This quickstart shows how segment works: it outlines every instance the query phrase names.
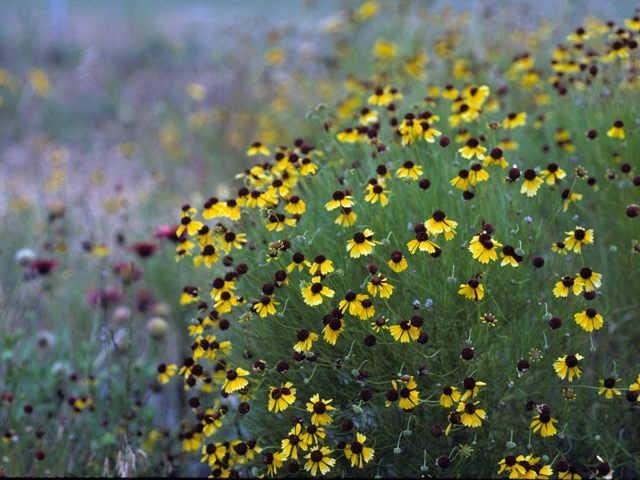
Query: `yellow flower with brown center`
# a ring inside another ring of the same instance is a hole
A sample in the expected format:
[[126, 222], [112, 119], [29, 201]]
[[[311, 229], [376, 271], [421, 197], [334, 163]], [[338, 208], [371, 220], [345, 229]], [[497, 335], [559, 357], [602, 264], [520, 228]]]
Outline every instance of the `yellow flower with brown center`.
[[548, 185], [553, 185], [557, 183], [561, 180], [566, 177], [566, 172], [559, 168], [557, 164], [552, 162], [548, 164], [546, 170], [541, 171], [541, 177], [545, 180]]
[[335, 345], [338, 338], [340, 334], [344, 329], [344, 322], [342, 318], [335, 317], [335, 316], [330, 315], [326, 317], [326, 322], [322, 332], [323, 332], [324, 336], [324, 340], [331, 345]]
[[262, 299], [253, 306], [253, 310], [261, 316], [259, 317], [265, 317], [268, 315], [276, 315], [276, 310], [275, 306], [280, 304], [277, 302], [273, 301], [270, 297], [265, 295], [261, 298]]
[[426, 228], [424, 224], [418, 224], [414, 229], [416, 232], [416, 238], [407, 244], [407, 246], [411, 254], [415, 254], [418, 249], [421, 251], [425, 251], [429, 253], [434, 253], [438, 247], [437, 245], [429, 240], [429, 235]]
[[351, 466], [354, 467], [363, 468], [363, 462], [366, 463], [370, 461], [374, 456], [375, 450], [372, 448], [363, 446], [366, 440], [366, 436], [356, 432], [356, 441], [345, 446], [344, 452], [347, 459], [351, 461]]
[[461, 394], [455, 387], [445, 386], [442, 394], [439, 401], [440, 405], [446, 408], [450, 408], [454, 402], [458, 402], [460, 400]]
[[394, 250], [396, 251], [392, 252], [390, 261], [388, 263], [389, 266], [394, 272], [399, 273], [405, 270], [408, 266], [406, 259], [402, 253], [398, 250]]
[[465, 169], [461, 169], [456, 177], [450, 181], [451, 185], [455, 185], [457, 188], [465, 191], [468, 190], [470, 182], [470, 176], [469, 171]]
[[531, 424], [529, 428], [533, 428], [534, 433], [540, 430], [542, 437], [546, 437], [556, 435], [557, 431], [553, 423], [557, 423], [557, 420], [553, 419], [550, 414], [546, 413], [541, 413], [534, 417], [533, 416], [534, 420]]
[[335, 223], [343, 227], [348, 227], [354, 225], [357, 219], [357, 214], [353, 213], [352, 209], [348, 207], [341, 207], [341, 212], [340, 216], [336, 219]]
[[353, 206], [353, 201], [352, 197], [347, 195], [342, 191], [338, 190], [333, 193], [332, 197], [332, 201], [325, 204], [325, 208], [329, 211], [336, 209], [334, 208], [343, 207], [345, 208]]
[[311, 475], [315, 477], [319, 470], [322, 475], [325, 475], [335, 464], [336, 460], [327, 456], [334, 451], [325, 446], [324, 445], [323, 447], [312, 451], [303, 458], [309, 459], [304, 468], [306, 471], [310, 471]]
[[314, 341], [318, 340], [318, 335], [305, 329], [302, 329], [297, 332], [298, 343], [293, 347], [295, 351], [299, 353], [303, 353], [310, 350]]
[[517, 114], [514, 112], [510, 112], [504, 120], [503, 123], [503, 127], [506, 131], [506, 129], [513, 129], [519, 126], [525, 126], [527, 116], [526, 112], [522, 112]]
[[289, 198], [289, 202], [285, 208], [285, 212], [286, 211], [291, 214], [295, 214], [302, 215], [306, 210], [306, 206], [304, 202], [296, 195], [294, 195]]
[[563, 212], [566, 212], [570, 203], [573, 202], [582, 200], [583, 197], [582, 194], [573, 193], [569, 188], [565, 189], [561, 192], [561, 196], [564, 201], [563, 208]]
[[502, 244], [491, 238], [490, 234], [484, 233], [474, 236], [468, 247], [469, 250], [472, 254], [474, 259], [478, 259], [482, 263], [489, 263], [490, 260], [498, 261], [497, 252], [497, 248], [502, 246]]
[[435, 237], [441, 233], [444, 233], [445, 239], [451, 241], [456, 233], [455, 229], [459, 223], [446, 218], [446, 214], [441, 210], [436, 210], [433, 214], [432, 218], [426, 221], [425, 224], [428, 232]]
[[306, 451], [308, 447], [307, 443], [303, 441], [300, 437], [302, 429], [302, 425], [298, 423], [291, 429], [287, 438], [283, 439], [281, 443], [282, 451], [286, 458], [298, 459], [298, 450], [299, 448]]
[[481, 426], [481, 420], [486, 417], [486, 412], [476, 407], [479, 402], [471, 403], [466, 403], [460, 402], [457, 408], [457, 412], [460, 413], [462, 423], [467, 427], [476, 428]]
[[315, 394], [306, 405], [308, 412], [313, 413], [312, 419], [311, 420], [314, 425], [326, 425], [333, 422], [333, 419], [329, 416], [327, 412], [331, 411], [336, 409], [328, 404], [332, 402], [332, 399], [328, 400], [320, 399], [319, 394]]
[[465, 390], [460, 400], [463, 403], [468, 397], [475, 398], [477, 395], [479, 390], [479, 386], [484, 386], [487, 384], [481, 381], [477, 381], [472, 377], [466, 377], [463, 382], [463, 387]]
[[582, 290], [582, 284], [577, 284], [571, 276], [564, 276], [560, 282], [558, 282], [553, 290], [554, 295], [557, 297], [567, 297], [571, 290], [575, 295], [579, 295]]
[[607, 131], [607, 136], [611, 138], [617, 138], [622, 140], [625, 139], [624, 124], [622, 121], [618, 120], [617, 119], [614, 123], [612, 128]]
[[314, 306], [322, 304], [323, 296], [330, 298], [334, 297], [335, 291], [321, 284], [318, 277], [318, 281], [315, 281], [307, 286], [302, 288], [301, 291], [304, 300], [307, 305]]
[[382, 185], [376, 183], [375, 185], [369, 184], [366, 190], [367, 196], [365, 197], [365, 201], [375, 204], [379, 200], [382, 207], [386, 206], [389, 202], [385, 194], [391, 193], [389, 191], [384, 189]]
[[389, 330], [394, 340], [399, 341], [402, 343], [407, 343], [411, 340], [417, 340], [421, 330], [413, 326], [410, 322], [406, 320], [402, 320], [399, 324], [389, 327]]
[[573, 377], [576, 376], [580, 379], [581, 370], [577, 366], [580, 360], [584, 359], [583, 355], [577, 354], [575, 355], [566, 355], [558, 359], [554, 364], [554, 368], [559, 377], [564, 380], [568, 374], [569, 378], [569, 382], [573, 382]]
[[231, 369], [226, 372], [225, 380], [222, 386], [223, 391], [229, 394], [241, 389], [248, 385], [249, 381], [241, 377], [249, 376], [249, 372], [241, 368]]
[[582, 228], [578, 227], [572, 232], [565, 232], [568, 236], [564, 242], [568, 250], [573, 250], [577, 253], [581, 253], [582, 244], [594, 244], [594, 235], [592, 229], [586, 230]]
[[466, 298], [471, 299], [478, 301], [482, 300], [484, 296], [484, 289], [482, 284], [480, 284], [478, 280], [474, 278], [472, 278], [465, 284], [460, 285], [460, 289], [458, 293], [461, 295], [465, 295]]
[[295, 397], [296, 389], [291, 387], [293, 385], [290, 381], [285, 384], [281, 384], [281, 387], [270, 387], [268, 410], [270, 411], [275, 410], [274, 414], [285, 410], [295, 402]]
[[463, 158], [470, 159], [475, 155], [479, 160], [484, 160], [484, 153], [488, 150], [480, 145], [478, 139], [472, 137], [468, 139], [464, 147], [458, 150], [461, 154]]
[[269, 156], [271, 152], [258, 141], [254, 141], [251, 146], [246, 153], [248, 157], [249, 156], [254, 156], [258, 154]]
[[403, 163], [403, 166], [396, 171], [396, 176], [399, 178], [411, 177], [415, 180], [418, 180], [419, 176], [423, 174], [422, 167], [415, 165], [413, 161], [408, 160]]
[[590, 332], [594, 330], [597, 330], [603, 326], [603, 319], [602, 315], [597, 314], [596, 309], [590, 308], [582, 312], [574, 315], [576, 323], [582, 327], [585, 331]]
[[387, 278], [381, 274], [373, 276], [367, 286], [368, 292], [375, 298], [379, 292], [381, 298], [389, 298], [393, 292], [394, 287], [387, 283]]
[[484, 166], [496, 165], [500, 165], [503, 169], [508, 167], [508, 164], [504, 158], [504, 154], [501, 148], [496, 147], [492, 149], [489, 155], [484, 157]]
[[601, 287], [601, 283], [602, 275], [593, 271], [591, 268], [583, 267], [577, 274], [575, 281], [576, 284], [582, 285], [587, 292], [595, 290]]
[[365, 231], [354, 234], [353, 239], [348, 241], [346, 248], [352, 258], [358, 258], [361, 256], [366, 256], [372, 253], [375, 245], [382, 242], [374, 241], [373, 238], [374, 232], [366, 228]]
[[167, 365], [163, 363], [157, 367], [158, 375], [158, 382], [161, 384], [168, 384], [170, 377], [174, 376], [177, 370], [176, 364]]
[[616, 395], [621, 395], [621, 392], [615, 388], [617, 383], [622, 379], [615, 379], [611, 377], [600, 381], [603, 388], [599, 389], [598, 393], [599, 395], [604, 393], [607, 399], [612, 399]]
[[539, 188], [544, 182], [541, 178], [537, 176], [535, 170], [531, 169], [526, 169], [523, 175], [524, 179], [523, 185], [521, 187], [520, 194], [525, 194], [526, 193], [528, 197], [532, 197], [536, 195]]

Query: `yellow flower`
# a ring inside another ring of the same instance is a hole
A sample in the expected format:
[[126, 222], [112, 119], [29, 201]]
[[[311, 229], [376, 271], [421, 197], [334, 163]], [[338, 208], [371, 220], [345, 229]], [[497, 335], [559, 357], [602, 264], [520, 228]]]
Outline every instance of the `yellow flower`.
[[209, 461], [208, 462], [209, 467], [214, 466], [215, 462], [224, 458], [227, 453], [227, 448], [224, 444], [218, 443], [214, 444], [207, 444], [202, 447], [202, 452], [203, 456], [201, 462]]
[[458, 402], [460, 400], [461, 394], [455, 387], [447, 386], [443, 388], [443, 392], [440, 398], [439, 404], [448, 409], [452, 406], [454, 402]]
[[474, 278], [469, 280], [467, 284], [460, 285], [460, 289], [458, 293], [465, 296], [466, 298], [473, 299], [480, 302], [484, 296], [484, 292], [483, 285], [479, 283], [477, 279]]
[[420, 334], [420, 330], [412, 325], [408, 320], [402, 320], [399, 325], [395, 325], [388, 328], [395, 341], [399, 341], [402, 343], [408, 343], [411, 339], [416, 340]]
[[484, 159], [484, 153], [487, 149], [479, 145], [479, 141], [475, 138], [472, 137], [467, 140], [465, 147], [458, 150], [461, 154], [463, 158], [470, 159], [475, 155], [481, 160]]
[[[399, 379], [397, 385], [395, 380], [392, 382], [394, 389], [399, 390], [399, 407], [406, 411], [411, 411], [419, 404], [419, 393], [417, 389], [417, 385], [412, 376], [404, 376]], [[390, 406], [390, 402], [387, 402], [386, 406]]]
[[388, 321], [389, 320], [383, 317], [377, 317], [375, 321], [371, 323], [372, 327], [375, 332], [380, 332], [378, 331], [382, 330], [390, 328], [386, 325]]
[[334, 267], [332, 265], [332, 261], [328, 260], [324, 255], [317, 255], [314, 260], [313, 264], [310, 268], [310, 273], [314, 276], [319, 269], [322, 275], [326, 275], [334, 271]]
[[563, 210], [563, 212], [566, 212], [570, 203], [573, 202], [582, 200], [582, 195], [571, 192], [571, 190], [567, 188], [562, 191], [561, 196], [564, 201]]
[[222, 388], [225, 392], [229, 394], [241, 389], [248, 385], [249, 381], [241, 377], [249, 375], [249, 372], [241, 368], [231, 369], [226, 372], [226, 376]]
[[382, 185], [376, 183], [375, 185], [369, 184], [366, 189], [365, 193], [368, 193], [364, 200], [373, 204], [379, 200], [382, 207], [386, 206], [388, 204], [388, 200], [385, 193], [391, 193], [385, 189]]
[[326, 425], [333, 422], [333, 419], [325, 412], [331, 411], [336, 409], [328, 404], [332, 402], [332, 399], [328, 400], [320, 399], [319, 394], [315, 394], [306, 405], [307, 411], [313, 413], [312, 419], [312, 423], [317, 426], [320, 425]]
[[365, 229], [365, 231], [354, 234], [353, 239], [348, 241], [346, 248], [352, 258], [358, 258], [361, 256], [366, 256], [372, 253], [375, 244], [380, 244], [380, 242], [372, 240], [374, 234], [370, 229]]
[[234, 221], [238, 221], [241, 217], [241, 213], [236, 199], [230, 199], [219, 209], [219, 215], [223, 217], [227, 217]]
[[457, 412], [465, 412], [461, 414], [461, 420], [464, 425], [468, 427], [475, 428], [481, 426], [481, 419], [484, 419], [486, 416], [486, 412], [480, 409], [475, 406], [479, 402], [471, 403], [459, 403], [457, 408]]
[[351, 208], [347, 207], [341, 207], [341, 212], [340, 216], [336, 219], [335, 223], [343, 227], [348, 227], [354, 225], [358, 216], [354, 213], [353, 213]]
[[498, 247], [502, 246], [502, 244], [491, 238], [490, 234], [482, 233], [482, 234], [474, 236], [468, 247], [469, 250], [472, 254], [474, 259], [478, 259], [482, 263], [489, 263], [490, 260], [498, 260], [496, 251]]
[[568, 373], [569, 377], [569, 382], [572, 382], [574, 376], [580, 377], [581, 371], [577, 368], [578, 362], [584, 358], [584, 357], [579, 354], [574, 355], [565, 356], [558, 359], [554, 364], [554, 368], [559, 377], [564, 380]]
[[542, 171], [541, 175], [545, 180], [548, 185], [553, 185], [558, 182], [566, 176], [566, 172], [559, 168], [557, 164], [552, 162], [547, 165], [547, 169]]
[[380, 59], [391, 59], [395, 57], [397, 52], [397, 45], [391, 42], [389, 42], [383, 39], [379, 39], [374, 43], [373, 50], [373, 54]]
[[520, 193], [524, 194], [525, 192], [530, 198], [536, 195], [539, 188], [544, 182], [541, 178], [537, 176], [535, 170], [531, 169], [526, 169], [523, 175], [525, 179], [521, 188]]
[[518, 114], [511, 112], [507, 116], [503, 122], [503, 129], [512, 129], [518, 126], [523, 126], [526, 124], [526, 120], [527, 116], [526, 112], [522, 112]]
[[380, 274], [373, 276], [367, 286], [368, 291], [371, 296], [376, 297], [379, 292], [381, 298], [390, 298], [394, 288], [393, 286], [387, 283], [387, 278]]
[[564, 242], [568, 250], [573, 250], [577, 253], [581, 253], [581, 248], [582, 244], [594, 244], [594, 235], [592, 229], [586, 230], [582, 228], [578, 227], [572, 232], [565, 232], [568, 236]]
[[422, 167], [415, 165], [412, 161], [408, 160], [404, 162], [402, 167], [396, 171], [396, 176], [399, 178], [411, 177], [416, 181], [423, 172]]
[[301, 175], [306, 176], [311, 175], [315, 175], [317, 172], [318, 167], [314, 164], [312, 162], [308, 157], [304, 157], [301, 161], [300, 164], [299, 171]]
[[159, 384], [167, 384], [169, 381], [169, 377], [174, 376], [178, 367], [174, 364], [167, 365], [163, 363], [157, 367], [158, 374], [159, 372], [158, 379]]
[[302, 271], [305, 265], [310, 268], [311, 264], [309, 261], [305, 260], [305, 255], [300, 252], [296, 252], [292, 257], [292, 263], [287, 266], [286, 270], [290, 273], [297, 267], [299, 271]]
[[277, 469], [282, 467], [283, 462], [286, 458], [285, 454], [281, 452], [278, 452], [273, 454], [267, 453], [263, 455], [263, 461], [268, 467], [268, 473], [272, 478], [274, 474], [277, 474]]
[[447, 99], [451, 99], [452, 100], [457, 98], [459, 94], [458, 90], [451, 84], [447, 84], [444, 89], [442, 93], [442, 97]]
[[290, 381], [285, 384], [281, 384], [281, 387], [270, 387], [269, 402], [268, 408], [270, 412], [275, 409], [275, 413], [286, 410], [291, 405], [295, 402], [295, 397], [296, 389], [291, 387], [293, 385]]
[[456, 177], [450, 181], [451, 185], [455, 185], [457, 188], [465, 191], [468, 190], [470, 182], [469, 176], [469, 171], [465, 169], [461, 169]]
[[270, 151], [262, 145], [260, 141], [256, 141], [252, 143], [251, 148], [249, 148], [247, 152], [246, 151], [247, 156], [253, 156], [259, 154], [263, 155], [268, 156], [270, 155]]
[[326, 342], [334, 346], [340, 333], [344, 330], [344, 322], [342, 318], [330, 317], [325, 325], [323, 331], [324, 337], [323, 337]]
[[467, 377], [463, 382], [463, 386], [465, 390], [465, 392], [460, 399], [461, 402], [465, 402], [466, 399], [470, 397], [474, 399], [477, 395], [479, 390], [479, 386], [485, 386], [486, 383], [478, 381], [471, 377]]
[[618, 138], [622, 140], [625, 139], [624, 124], [622, 121], [618, 120], [616, 122], [615, 120], [613, 127], [609, 130], [607, 132], [607, 136], [613, 138]]
[[298, 196], [294, 195], [289, 198], [289, 202], [284, 210], [293, 215], [298, 214], [300, 215], [304, 213], [306, 209], [305, 204]]
[[276, 315], [276, 310], [275, 306], [280, 304], [274, 301], [268, 296], [263, 296], [260, 301], [253, 306], [253, 310], [261, 316], [262, 318], [268, 315]]
[[605, 393], [605, 397], [608, 399], [612, 399], [614, 395], [621, 395], [621, 392], [614, 387], [616, 387], [616, 383], [620, 381], [621, 379], [608, 378], [604, 380], [600, 380], [601, 385], [602, 383], [603, 388], [599, 389], [598, 395]]
[[[421, 251], [425, 251], [431, 254], [435, 252], [438, 247], [437, 245], [429, 240], [429, 235], [426, 230], [426, 228], [423, 224], [419, 224], [421, 227], [416, 234], [416, 239], [406, 244], [411, 254], [415, 254], [418, 249]], [[418, 229], [418, 224], [415, 228]]]
[[392, 252], [390, 261], [388, 263], [389, 266], [394, 272], [399, 273], [405, 270], [408, 266], [407, 262], [404, 256], [399, 250], [394, 250], [396, 251]]
[[334, 297], [335, 291], [328, 288], [324, 286], [318, 281], [311, 284], [301, 289], [302, 295], [305, 303], [311, 306], [321, 305], [323, 300], [322, 295], [330, 298]]
[[596, 309], [590, 308], [582, 312], [574, 315], [576, 323], [582, 327], [585, 331], [590, 332], [594, 330], [597, 330], [603, 326], [603, 319], [602, 315], [597, 314]]
[[352, 197], [347, 195], [342, 191], [339, 190], [334, 192], [332, 196], [333, 200], [325, 204], [325, 208], [329, 211], [336, 209], [334, 208], [342, 207], [346, 208], [348, 207], [352, 207], [353, 205]]
[[492, 326], [495, 327], [497, 320], [493, 315], [489, 313], [490, 314], [485, 314], [481, 317], [482, 323], [484, 323]]
[[362, 300], [367, 299], [368, 295], [358, 294], [349, 290], [345, 296], [345, 299], [340, 302], [339, 307], [340, 311], [344, 314], [348, 310], [350, 315], [359, 315], [362, 309]]
[[366, 440], [366, 436], [356, 432], [356, 441], [345, 447], [344, 451], [346, 458], [351, 460], [351, 466], [354, 467], [363, 468], [363, 462], [366, 463], [372, 459], [375, 452], [373, 448], [363, 446]]
[[445, 240], [452, 240], [456, 232], [455, 228], [457, 227], [458, 223], [454, 221], [446, 219], [446, 214], [441, 210], [436, 210], [433, 214], [432, 218], [426, 221], [425, 224], [428, 232], [435, 237], [439, 234], [444, 232]]
[[583, 267], [577, 274], [576, 278], [575, 283], [580, 285], [584, 287], [585, 291], [592, 291], [600, 288], [601, 284], [602, 275], [593, 271], [593, 270], [587, 267]]
[[291, 429], [287, 438], [282, 440], [281, 446], [286, 459], [287, 458], [298, 459], [298, 453], [297, 451], [298, 447], [306, 451], [308, 447], [307, 443], [301, 440], [300, 436], [302, 428], [302, 424], [298, 423]]
[[335, 464], [336, 460], [327, 456], [334, 451], [325, 446], [323, 447], [312, 451], [303, 458], [309, 459], [304, 468], [306, 471], [310, 471], [311, 475], [315, 477], [319, 470], [322, 475], [326, 474]]
[[529, 428], [533, 428], [534, 433], [541, 429], [542, 437], [552, 436], [557, 434], [557, 431], [553, 424], [554, 423], [559, 423], [548, 414], [541, 413], [535, 417]]
[[557, 297], [567, 297], [569, 292], [572, 291], [575, 295], [579, 295], [582, 290], [582, 285], [575, 282], [572, 276], [564, 276], [560, 282], [558, 282], [553, 290], [554, 295]]
[[285, 215], [280, 213], [274, 213], [267, 218], [269, 222], [266, 226], [267, 230], [272, 231], [275, 229], [276, 232], [282, 231], [285, 225], [292, 227], [296, 225], [296, 219], [286, 219]]
[[303, 353], [310, 350], [312, 346], [312, 343], [318, 339], [318, 335], [314, 333], [310, 332], [309, 333], [306, 329], [302, 329], [297, 332], [298, 343], [292, 348], [299, 353]]
[[489, 155], [484, 157], [484, 166], [496, 165], [500, 165], [503, 169], [508, 167], [508, 164], [504, 158], [502, 149], [497, 147], [492, 149]]

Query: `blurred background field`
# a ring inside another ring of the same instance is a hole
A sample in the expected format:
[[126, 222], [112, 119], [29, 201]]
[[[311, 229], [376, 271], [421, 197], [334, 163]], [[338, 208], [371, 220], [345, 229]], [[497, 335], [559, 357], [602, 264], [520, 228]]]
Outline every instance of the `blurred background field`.
[[[300, 136], [312, 141], [319, 137], [318, 126], [304, 121], [305, 114], [321, 102], [339, 105], [347, 99], [343, 85], [350, 78], [365, 79], [373, 71], [370, 47], [379, 35], [402, 43], [404, 32], [385, 22], [385, 7], [413, 30], [429, 29], [429, 12], [446, 9], [469, 10], [475, 19], [467, 33], [478, 41], [471, 49], [477, 58], [485, 56], [484, 41], [511, 45], [514, 55], [527, 47], [510, 35], [515, 28], [529, 31], [548, 23], [550, 36], [564, 37], [589, 15], [618, 22], [632, 14], [633, 1], [494, 1], [424, 2], [404, 0], [385, 4], [370, 33], [334, 34], [331, 29], [362, 4], [356, 1], [123, 1], [0, 1], [0, 313], [4, 369], [0, 389], [21, 395], [22, 403], [39, 401], [45, 407], [48, 424], [70, 427], [74, 415], [52, 418], [74, 399], [113, 395], [112, 403], [85, 424], [104, 433], [95, 442], [59, 458], [69, 470], [98, 476], [107, 467], [91, 453], [101, 448], [126, 451], [116, 434], [103, 427], [114, 425], [153, 442], [175, 440], [175, 428], [186, 413], [186, 394], [178, 383], [161, 390], [155, 369], [159, 362], [180, 363], [190, 343], [184, 331], [188, 316], [178, 302], [182, 287], [180, 267], [173, 261], [174, 249], [167, 238], [155, 238], [161, 225], [177, 225], [180, 205], [188, 202], [199, 208], [209, 196], [223, 197], [232, 189], [234, 175], [251, 165], [245, 151], [257, 139], [271, 148]], [[16, 253], [25, 248], [32, 250], [36, 258], [55, 262], [55, 275], [36, 277], [16, 260]], [[145, 270], [139, 282], [129, 283], [113, 268], [133, 262]], [[146, 259], [135, 249], [136, 242], [151, 242], [161, 250]], [[171, 473], [176, 460], [165, 457], [155, 473]], [[157, 334], [150, 320], [160, 318], [166, 322]], [[61, 449], [65, 442], [50, 428], [49, 435]], [[119, 356], [106, 355], [107, 344], [118, 346]], [[28, 388], [18, 381], [26, 375], [34, 381]], [[186, 466], [182, 474], [198, 472]]]

